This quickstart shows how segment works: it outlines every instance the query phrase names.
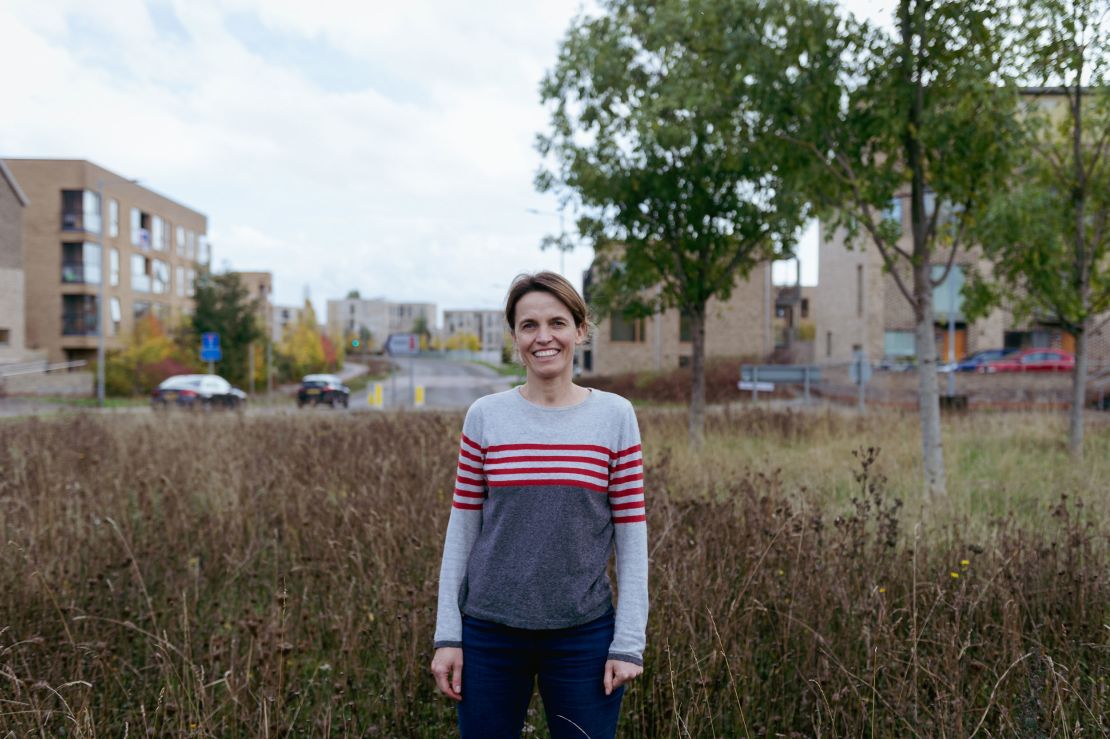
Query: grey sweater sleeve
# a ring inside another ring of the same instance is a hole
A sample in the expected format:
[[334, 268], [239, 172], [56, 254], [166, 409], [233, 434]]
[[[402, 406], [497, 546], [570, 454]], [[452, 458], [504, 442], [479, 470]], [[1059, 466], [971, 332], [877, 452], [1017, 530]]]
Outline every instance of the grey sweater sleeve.
[[616, 459], [610, 489], [610, 504], [614, 521], [618, 593], [614, 637], [609, 650], [609, 659], [625, 661], [642, 666], [649, 606], [648, 589], [648, 556], [642, 459], [638, 426], [632, 406], [628, 404], [620, 445], [623, 454]]
[[459, 594], [465, 574], [470, 551], [481, 529], [481, 511], [453, 509], [448, 524], [440, 573], [437, 618], [433, 647], [462, 647], [462, 630]]
[[434, 648], [462, 646], [462, 629], [459, 596], [465, 578], [470, 552], [481, 531], [483, 506], [487, 493], [484, 476], [481, 472], [483, 451], [478, 440], [482, 439], [477, 410], [472, 406], [464, 422], [452, 501], [452, 509], [447, 528], [440, 571], [437, 618], [434, 640]]

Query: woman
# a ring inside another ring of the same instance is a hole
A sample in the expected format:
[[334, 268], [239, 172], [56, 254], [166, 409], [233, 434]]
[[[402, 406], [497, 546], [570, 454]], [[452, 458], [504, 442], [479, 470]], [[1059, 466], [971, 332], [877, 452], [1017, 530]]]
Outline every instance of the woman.
[[[457, 476], [441, 569], [433, 671], [439, 690], [458, 702], [458, 718], [462, 739], [518, 739], [535, 683], [537, 679], [552, 737], [614, 737], [625, 683], [641, 674], [647, 615], [647, 543], [639, 430], [631, 403], [618, 396], [572, 383], [573, 354], [588, 334], [587, 306], [572, 285], [558, 274], [543, 272], [516, 278], [506, 300], [506, 317], [516, 350], [527, 370], [524, 386], [478, 399], [464, 420]], [[615, 612], [606, 567], [615, 544], [619, 598]]]

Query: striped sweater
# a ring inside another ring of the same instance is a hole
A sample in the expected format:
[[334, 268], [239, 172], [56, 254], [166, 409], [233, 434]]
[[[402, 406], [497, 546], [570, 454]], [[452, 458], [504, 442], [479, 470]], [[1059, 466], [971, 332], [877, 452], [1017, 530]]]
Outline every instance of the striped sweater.
[[557, 409], [533, 405], [515, 389], [481, 398], [471, 406], [464, 422], [453, 500], [441, 568], [435, 647], [461, 646], [461, 613], [521, 629], [552, 629], [576, 626], [601, 617], [612, 608], [612, 589], [606, 572], [609, 559], [615, 546], [618, 593], [615, 633], [609, 657], [642, 665], [648, 607], [647, 580], [647, 544], [642, 459], [638, 426], [631, 403], [619, 396], [594, 389], [582, 403]]

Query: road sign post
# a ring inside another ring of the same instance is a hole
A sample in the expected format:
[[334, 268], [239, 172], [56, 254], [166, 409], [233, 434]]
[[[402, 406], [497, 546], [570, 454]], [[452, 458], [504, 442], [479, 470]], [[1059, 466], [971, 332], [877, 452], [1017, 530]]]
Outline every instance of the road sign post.
[[214, 363], [222, 359], [219, 336], [218, 332], [206, 332], [201, 334], [200, 360], [208, 363], [208, 370], [209, 374], [214, 374]]

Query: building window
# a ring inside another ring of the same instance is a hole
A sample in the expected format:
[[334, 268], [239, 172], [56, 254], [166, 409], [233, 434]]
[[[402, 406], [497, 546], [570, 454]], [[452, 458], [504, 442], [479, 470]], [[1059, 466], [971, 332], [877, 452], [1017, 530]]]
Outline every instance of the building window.
[[176, 254], [179, 256], [184, 256], [185, 250], [185, 230], [182, 226], [178, 225], [175, 232], [175, 244]]
[[196, 271], [192, 269], [188, 269], [186, 276], [186, 295], [190, 297], [195, 296]]
[[62, 244], [62, 282], [72, 284], [99, 284], [101, 277], [101, 264], [102, 254], [100, 245], [87, 242], [68, 242]]
[[176, 294], [181, 297], [184, 297], [185, 293], [185, 283], [186, 269], [179, 267], [176, 271]]
[[160, 251], [165, 250], [166, 244], [166, 225], [162, 218], [156, 215], [152, 217], [151, 234], [152, 249]]
[[[964, 316], [962, 312], [963, 302], [962, 290], [965, 280], [963, 267], [954, 264], [943, 282], [933, 289], [933, 304], [935, 321], [942, 323], [947, 323], [949, 319], [949, 314], [953, 313], [953, 320], [957, 322], [964, 322]], [[945, 265], [936, 264], [931, 266], [931, 279], [938, 280], [944, 272]]]
[[901, 197], [896, 196], [890, 200], [888, 205], [883, 211], [883, 216], [884, 220], [891, 221], [900, 226], [902, 223], [902, 202]]
[[110, 277], [109, 284], [114, 287], [119, 285], [120, 277], [120, 258], [119, 251], [112, 247], [109, 252], [109, 269]]
[[118, 237], [119, 233], [119, 204], [117, 200], [111, 199], [109, 202], [109, 237]]
[[915, 344], [913, 331], [903, 331], [892, 330], [884, 332], [884, 356], [891, 357], [910, 357], [915, 356]]
[[131, 241], [132, 245], [144, 250], [151, 248], [151, 215], [143, 212], [136, 208], [131, 208]]
[[197, 256], [196, 261], [202, 265], [210, 263], [210, 250], [208, 241], [205, 235], [199, 235], [197, 239]]
[[150, 314], [151, 312], [151, 303], [147, 301], [135, 301], [132, 307], [133, 319], [137, 321]]
[[808, 298], [802, 298], [800, 304], [800, 318], [805, 319], [809, 317], [809, 302]]
[[83, 295], [63, 295], [63, 309], [62, 332], [64, 336], [96, 336], [98, 331], [97, 320], [97, 296]]
[[645, 318], [626, 319], [621, 313], [617, 312], [610, 316], [610, 340], [616, 342], [642, 342], [646, 341]]
[[679, 338], [680, 342], [692, 342], [692, 327], [689, 314], [681, 311], [679, 322]]
[[186, 230], [185, 251], [185, 257], [190, 260], [195, 259], [195, 233], [190, 230]]
[[111, 335], [115, 336], [119, 335], [121, 324], [121, 305], [119, 297], [112, 297], [110, 300], [110, 329]]
[[152, 292], [156, 294], [164, 294], [169, 290], [170, 278], [169, 267], [167, 263], [158, 259], [152, 260], [151, 274], [152, 280], [151, 282]]
[[133, 291], [142, 292], [150, 292], [151, 288], [151, 264], [152, 260], [139, 254], [135, 254], [131, 256], [131, 287]]
[[98, 193], [85, 190], [62, 190], [62, 230], [82, 230], [94, 233], [101, 233], [101, 199]]
[[833, 348], [833, 336], [831, 330], [826, 333], [826, 357], [831, 357]]
[[691, 359], [690, 355], [680, 355], [678, 358], [678, 365], [680, 369], [687, 368], [691, 366]]
[[863, 281], [864, 270], [863, 265], [857, 265], [856, 275], [857, 291], [857, 316], [862, 318], [864, 311], [864, 279]]
[[9, 346], [11, 342], [10, 335], [10, 329], [6, 328], [0, 328], [0, 346]]

